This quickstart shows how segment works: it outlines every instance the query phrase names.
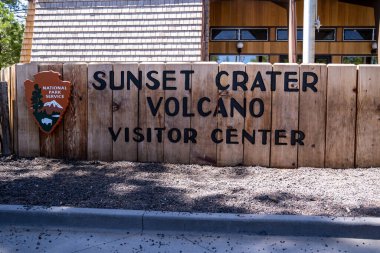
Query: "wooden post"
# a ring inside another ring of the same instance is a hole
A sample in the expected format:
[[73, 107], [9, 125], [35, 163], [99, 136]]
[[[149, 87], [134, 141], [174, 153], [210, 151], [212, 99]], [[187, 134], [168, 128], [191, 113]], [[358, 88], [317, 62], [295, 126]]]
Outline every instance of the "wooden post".
[[9, 118], [8, 103], [8, 86], [7, 82], [0, 82], [0, 114], [1, 136], [1, 150], [3, 155], [9, 155], [11, 154], [10, 143], [11, 145], [10, 134]]
[[297, 63], [297, 51], [296, 53], [297, 46], [297, 24], [296, 9], [296, 5], [295, 0], [289, 0], [289, 4], [288, 9], [289, 13], [288, 20], [288, 51], [289, 49], [288, 54], [289, 63]]

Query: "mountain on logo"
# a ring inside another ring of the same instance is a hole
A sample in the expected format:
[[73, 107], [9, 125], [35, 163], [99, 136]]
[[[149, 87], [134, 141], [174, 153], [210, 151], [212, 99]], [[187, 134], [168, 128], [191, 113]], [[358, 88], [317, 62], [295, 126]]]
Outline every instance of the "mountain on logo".
[[47, 102], [44, 104], [44, 107], [55, 108], [63, 109], [63, 108], [59, 103], [54, 100], [53, 101]]

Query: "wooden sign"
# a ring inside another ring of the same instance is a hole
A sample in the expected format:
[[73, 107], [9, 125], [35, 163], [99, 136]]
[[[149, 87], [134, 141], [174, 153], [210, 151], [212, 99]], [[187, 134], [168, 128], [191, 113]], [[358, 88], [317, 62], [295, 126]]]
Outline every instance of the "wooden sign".
[[59, 125], [68, 106], [71, 92], [71, 82], [60, 80], [60, 74], [52, 71], [43, 71], [34, 75], [34, 81], [28, 80], [25, 81], [25, 96], [29, 110], [33, 113], [34, 119], [41, 131], [50, 134]]

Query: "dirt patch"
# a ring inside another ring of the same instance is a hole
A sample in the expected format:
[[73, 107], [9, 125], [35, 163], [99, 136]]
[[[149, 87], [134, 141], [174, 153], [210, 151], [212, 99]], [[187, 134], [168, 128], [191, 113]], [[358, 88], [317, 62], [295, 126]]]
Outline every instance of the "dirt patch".
[[200, 212], [222, 212], [268, 214], [289, 214], [343, 216], [380, 216], [380, 168], [362, 169], [317, 169], [311, 168], [289, 169], [272, 169], [257, 167], [219, 167], [191, 165], [147, 164], [125, 162], [71, 161], [41, 158], [29, 159], [10, 157], [1, 157], [0, 162], [0, 204], [9, 204], [106, 208]]

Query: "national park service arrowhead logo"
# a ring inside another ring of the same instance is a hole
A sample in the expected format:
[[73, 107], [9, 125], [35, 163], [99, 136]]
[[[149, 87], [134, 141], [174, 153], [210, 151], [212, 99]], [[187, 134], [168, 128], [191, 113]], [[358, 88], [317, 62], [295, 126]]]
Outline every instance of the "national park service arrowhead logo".
[[34, 77], [35, 81], [26, 80], [24, 84], [25, 86], [25, 95], [28, 107], [33, 114], [35, 120], [42, 131], [49, 134], [59, 125], [68, 106], [71, 93], [71, 83], [67, 81], [61, 81], [59, 73], [51, 71], [38, 72]]

